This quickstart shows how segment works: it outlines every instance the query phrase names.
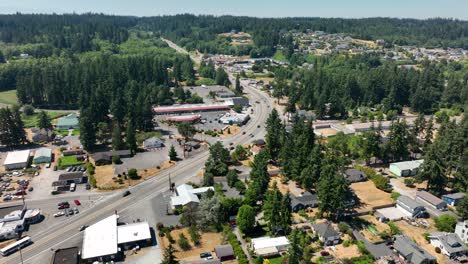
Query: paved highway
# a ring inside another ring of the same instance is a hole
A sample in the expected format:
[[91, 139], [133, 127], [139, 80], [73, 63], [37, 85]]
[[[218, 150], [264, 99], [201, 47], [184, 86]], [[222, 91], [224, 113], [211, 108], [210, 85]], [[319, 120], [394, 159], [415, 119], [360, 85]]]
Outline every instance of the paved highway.
[[[162, 192], [169, 189], [169, 178], [178, 185], [183, 183], [203, 167], [209, 153], [205, 151], [182, 161], [176, 165], [141, 183], [130, 188], [132, 194], [126, 197], [122, 197], [123, 191], [115, 192], [96, 202], [92, 208], [83, 211], [78, 215], [65, 220], [58, 225], [50, 226], [46, 228], [32, 237], [34, 244], [22, 250], [22, 254], [24, 263], [49, 263], [50, 259], [44, 259], [45, 253], [50, 252], [54, 249], [60, 248], [63, 243], [82, 235], [78, 230], [80, 226], [92, 224], [116, 212], [125, 212], [130, 208], [138, 205], [155, 197]], [[263, 138], [265, 134], [265, 130], [264, 125], [274, 102], [265, 93], [254, 88], [244, 87], [244, 90], [247, 94], [254, 108], [254, 112], [250, 122], [243, 127], [242, 131], [247, 132], [237, 134], [227, 139], [219, 140], [227, 147], [231, 142], [235, 145], [248, 143], [257, 138]], [[8, 257], [0, 259], [0, 263], [9, 263], [14, 264], [21, 263], [19, 252]], [[176, 47], [172, 42], [171, 47], [176, 48], [180, 52], [182, 48]], [[261, 103], [252, 103], [256, 101]]]

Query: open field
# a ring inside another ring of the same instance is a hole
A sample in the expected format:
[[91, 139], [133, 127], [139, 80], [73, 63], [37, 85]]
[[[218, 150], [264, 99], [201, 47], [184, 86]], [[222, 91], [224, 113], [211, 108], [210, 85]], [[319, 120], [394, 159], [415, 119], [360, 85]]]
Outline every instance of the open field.
[[7, 104], [16, 104], [18, 103], [18, 99], [16, 95], [16, 90], [6, 90], [8, 91], [4, 91], [0, 92], [0, 103]]
[[390, 204], [394, 202], [391, 198], [389, 193], [387, 193], [379, 189], [377, 189], [372, 181], [365, 181], [367, 182], [352, 183], [349, 187], [353, 190], [360, 200], [362, 206], [358, 209], [365, 210], [370, 210], [374, 207], [379, 206]]
[[99, 189], [104, 190], [110, 190], [129, 187], [129, 185], [134, 185], [143, 181], [156, 175], [162, 171], [171, 167], [175, 165], [177, 162], [165, 161], [162, 166], [158, 168], [154, 168], [142, 170], [138, 170], [138, 174], [141, 178], [137, 180], [129, 180], [122, 177], [120, 183], [115, 174], [114, 165], [96, 166], [95, 170], [95, 174], [94, 176], [96, 180], [96, 184]]
[[[25, 128], [36, 127], [37, 123], [38, 112], [34, 114], [29, 116], [22, 114], [21, 117], [24, 123]], [[55, 119], [62, 116], [64, 116], [68, 113], [58, 112], [47, 112], [48, 115], [50, 119]]]
[[[188, 228], [181, 228], [183, 229], [178, 229], [171, 231], [171, 235], [175, 241], [179, 241], [179, 236], [182, 232], [188, 240], [191, 246], [191, 250], [184, 251], [180, 248], [177, 242], [173, 244], [174, 248], [178, 251], [174, 254], [177, 258], [177, 259], [192, 260], [200, 259], [200, 253], [207, 252], [212, 252], [214, 249], [214, 247], [222, 244], [222, 233], [217, 233], [211, 232], [201, 233], [201, 245], [195, 246], [191, 240], [188, 232]], [[166, 236], [160, 239], [161, 243], [161, 248], [167, 248], [169, 242]]]

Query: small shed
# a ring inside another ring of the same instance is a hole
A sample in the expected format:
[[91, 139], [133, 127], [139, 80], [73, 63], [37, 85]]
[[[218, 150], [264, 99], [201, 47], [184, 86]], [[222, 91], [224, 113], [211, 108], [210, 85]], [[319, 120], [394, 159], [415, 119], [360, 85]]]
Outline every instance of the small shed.
[[216, 255], [220, 261], [223, 261], [232, 260], [236, 258], [234, 251], [231, 245], [219, 245], [214, 248]]
[[35, 164], [44, 163], [50, 163], [52, 160], [52, 150], [49, 148], [44, 147], [36, 150], [34, 156], [33, 160]]

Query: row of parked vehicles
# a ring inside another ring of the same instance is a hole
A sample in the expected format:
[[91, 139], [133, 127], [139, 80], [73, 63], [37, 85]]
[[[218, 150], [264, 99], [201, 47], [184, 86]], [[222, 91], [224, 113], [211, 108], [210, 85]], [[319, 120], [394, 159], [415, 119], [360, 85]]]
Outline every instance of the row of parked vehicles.
[[71, 166], [73, 167], [69, 167], [65, 170], [68, 172], [85, 172], [86, 170], [87, 169], [83, 166]]
[[[79, 213], [79, 211], [77, 207], [72, 208], [71, 209], [70, 204], [68, 201], [64, 201], [57, 204], [59, 210], [63, 210], [64, 211], [60, 211], [54, 214], [54, 217], [60, 217], [65, 215], [67, 216], [77, 214]], [[78, 200], [75, 200], [73, 201], [76, 206], [80, 206], [81, 204], [82, 203]]]

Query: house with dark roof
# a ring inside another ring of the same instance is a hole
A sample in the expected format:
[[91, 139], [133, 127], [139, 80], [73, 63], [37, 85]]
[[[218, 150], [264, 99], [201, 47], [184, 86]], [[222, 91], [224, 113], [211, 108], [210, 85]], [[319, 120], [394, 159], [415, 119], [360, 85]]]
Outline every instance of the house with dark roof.
[[414, 264], [427, 264], [436, 263], [436, 258], [423, 249], [409, 238], [403, 235], [395, 236], [394, 247], [400, 257], [404, 259], [407, 263]]
[[421, 217], [426, 213], [426, 211], [425, 207], [409, 197], [404, 195], [400, 195], [402, 196], [398, 197], [396, 207], [400, 209], [404, 212], [410, 217], [414, 218]]
[[432, 232], [428, 237], [430, 240], [431, 245], [435, 247], [440, 249], [443, 254], [451, 258], [454, 258], [462, 256], [466, 256], [468, 248], [464, 244], [460, 238], [454, 233], [440, 232]]
[[301, 210], [304, 210], [308, 208], [312, 208], [318, 206], [318, 198], [316, 194], [313, 194], [309, 192], [305, 192], [300, 196], [295, 196], [291, 195], [291, 207], [294, 212], [297, 212]]
[[163, 141], [157, 137], [153, 137], [146, 139], [143, 143], [143, 145], [144, 149], [148, 150], [153, 149], [158, 149], [163, 147]]
[[333, 227], [332, 223], [327, 221], [327, 222], [318, 223], [312, 226], [313, 231], [317, 234], [320, 240], [327, 246], [335, 245], [340, 243], [341, 239], [339, 232]]
[[428, 192], [424, 191], [418, 191], [416, 194], [416, 200], [419, 201], [420, 201], [435, 209], [441, 210], [443, 211], [447, 210], [447, 204], [441, 199], [435, 196]]
[[67, 184], [73, 183], [78, 184], [85, 182], [84, 172], [71, 172], [69, 173], [64, 173], [59, 175], [58, 181], [63, 182], [67, 181]]
[[443, 201], [452, 206], [456, 206], [464, 197], [466, 194], [462, 192], [458, 192], [460, 193], [455, 193], [443, 195], [442, 198]]
[[131, 150], [111, 150], [113, 151], [99, 152], [94, 153], [93, 157], [94, 161], [97, 166], [111, 164], [112, 162], [112, 156], [116, 156], [120, 158], [125, 157], [130, 157], [131, 155]]
[[216, 255], [220, 261], [224, 261], [236, 259], [233, 248], [231, 245], [227, 244], [228, 245], [219, 245], [214, 248]]
[[351, 183], [353, 183], [365, 181], [367, 180], [367, 175], [363, 172], [357, 169], [352, 169], [354, 168], [345, 170], [344, 175], [345, 179]]
[[54, 132], [53, 130], [41, 129], [35, 128], [31, 128], [31, 140], [34, 142], [47, 142], [53, 139], [54, 137]]

